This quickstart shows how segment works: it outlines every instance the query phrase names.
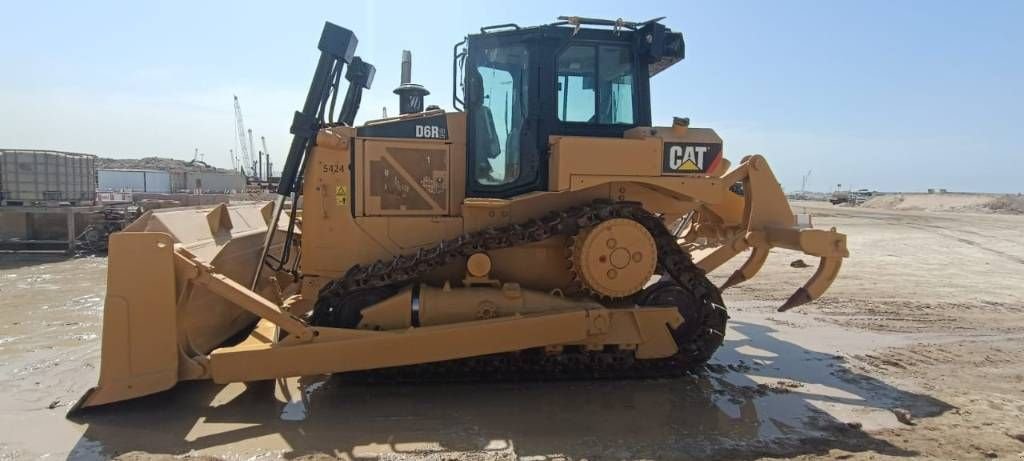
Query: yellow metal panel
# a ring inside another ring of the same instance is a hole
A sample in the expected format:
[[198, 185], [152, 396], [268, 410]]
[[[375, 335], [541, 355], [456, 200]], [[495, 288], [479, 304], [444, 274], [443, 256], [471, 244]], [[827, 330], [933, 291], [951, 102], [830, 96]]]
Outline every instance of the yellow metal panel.
[[[728, 186], [721, 179], [715, 178], [695, 176], [665, 176], [643, 177], [619, 175], [571, 175], [571, 191], [584, 191], [601, 185], [608, 187], [610, 183], [632, 183], [648, 185], [662, 190], [667, 194], [672, 193], [705, 204], [717, 204], [723, 200], [723, 195], [728, 192]], [[613, 199], [619, 195], [617, 188], [610, 192]]]
[[[309, 275], [339, 276], [353, 264], [393, 256], [393, 251], [380, 241], [373, 239], [374, 235], [386, 236], [386, 232], [370, 235], [356, 224], [352, 208], [355, 203], [355, 215], [360, 216], [364, 194], [350, 190], [349, 206], [339, 205], [337, 197], [338, 187], [351, 186], [355, 174], [355, 191], [361, 191], [362, 181], [357, 171], [353, 171], [347, 143], [341, 143], [342, 150], [317, 145], [313, 150], [307, 164], [303, 183], [302, 246], [302, 258], [303, 272]], [[362, 156], [362, 142], [355, 142], [355, 160], [358, 165]]]
[[510, 211], [511, 201], [503, 199], [475, 198], [466, 198], [462, 205], [462, 214], [464, 222], [464, 233], [474, 232], [486, 228], [510, 224]]
[[420, 247], [436, 245], [439, 241], [459, 236], [463, 231], [462, 219], [458, 217], [430, 216], [370, 216], [356, 218], [355, 222], [363, 235], [359, 238], [370, 239], [386, 250], [383, 254], [379, 252], [373, 255], [374, 259], [410, 252]]
[[561, 136], [552, 138], [551, 153], [549, 160], [549, 191], [564, 191], [570, 189], [570, 180], [572, 175], [660, 176], [662, 157], [662, 141], [656, 138], [630, 139]]

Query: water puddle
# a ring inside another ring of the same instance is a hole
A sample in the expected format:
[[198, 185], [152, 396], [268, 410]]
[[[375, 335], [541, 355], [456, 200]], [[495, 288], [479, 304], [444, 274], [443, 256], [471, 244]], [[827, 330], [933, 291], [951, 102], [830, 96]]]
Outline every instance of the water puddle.
[[104, 454], [104, 447], [102, 443], [98, 441], [86, 439], [84, 436], [75, 446], [67, 456], [68, 460], [84, 461], [101, 460], [109, 459], [109, 456]]
[[309, 415], [309, 409], [313, 394], [323, 387], [327, 380], [323, 380], [310, 383], [311, 384], [301, 385], [301, 393], [295, 398], [291, 399], [285, 403], [280, 414], [280, 419], [284, 421], [303, 421], [307, 419]]

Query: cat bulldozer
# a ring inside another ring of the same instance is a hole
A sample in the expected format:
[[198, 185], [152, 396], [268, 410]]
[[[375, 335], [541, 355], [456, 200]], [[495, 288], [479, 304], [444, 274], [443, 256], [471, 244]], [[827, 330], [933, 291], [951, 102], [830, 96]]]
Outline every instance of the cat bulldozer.
[[[749, 154], [733, 164], [724, 157], [722, 140], [713, 129], [692, 127], [688, 118], [675, 117], [667, 127], [652, 124], [650, 80], [684, 58], [684, 37], [656, 20], [641, 22], [562, 17], [555, 23], [530, 27], [506, 24], [482, 28], [453, 47], [452, 109], [423, 105], [429, 90], [411, 82], [411, 55], [403, 53], [398, 116], [355, 124], [364, 89], [370, 89], [376, 68], [356, 55], [354, 32], [327, 22], [319, 42], [320, 55], [307, 97], [290, 128], [293, 138], [274, 201], [148, 211], [110, 239], [99, 383], [81, 398], [77, 410], [164, 391], [187, 379], [229, 383], [339, 373], [398, 381], [633, 378], [672, 376], [701, 368], [723, 342], [728, 316], [720, 291], [755, 276], [773, 247], [820, 257], [816, 273], [781, 306], [782, 311], [817, 299], [832, 284], [847, 253], [845, 234], [799, 224], [765, 158]], [[740, 254], [750, 254], [718, 288], [705, 275]]]

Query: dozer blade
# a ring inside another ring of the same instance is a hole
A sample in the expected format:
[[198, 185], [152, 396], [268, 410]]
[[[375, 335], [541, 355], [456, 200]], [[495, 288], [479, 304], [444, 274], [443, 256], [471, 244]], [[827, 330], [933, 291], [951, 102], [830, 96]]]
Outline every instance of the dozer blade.
[[[182, 262], [184, 254], [193, 260], [217, 268], [222, 283], [248, 283], [260, 254], [262, 237], [267, 225], [264, 204], [159, 210], [146, 213], [123, 231], [111, 235], [108, 256], [107, 292], [104, 309], [99, 384], [87, 392], [71, 410], [129, 399], [169, 389], [182, 379], [197, 379], [208, 375], [206, 354], [255, 323], [259, 317], [216, 295], [217, 286], [191, 283], [195, 270]], [[269, 279], [263, 278], [261, 286], [267, 296], [274, 296]]]

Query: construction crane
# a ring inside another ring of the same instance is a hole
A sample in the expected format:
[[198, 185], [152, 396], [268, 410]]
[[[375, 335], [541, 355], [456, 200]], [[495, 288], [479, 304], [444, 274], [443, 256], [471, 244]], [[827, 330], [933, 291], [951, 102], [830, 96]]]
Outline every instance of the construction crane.
[[812, 170], [808, 170], [808, 172], [803, 176], [802, 181], [801, 194], [807, 195], [806, 194], [806, 187], [809, 177], [811, 176]]
[[249, 132], [249, 138], [247, 142], [247, 131], [245, 128], [239, 101], [238, 96], [234, 95], [234, 100], [235, 122], [238, 139], [242, 173], [248, 175], [245, 170], [252, 165], [250, 153], [251, 141], [251, 129]]

